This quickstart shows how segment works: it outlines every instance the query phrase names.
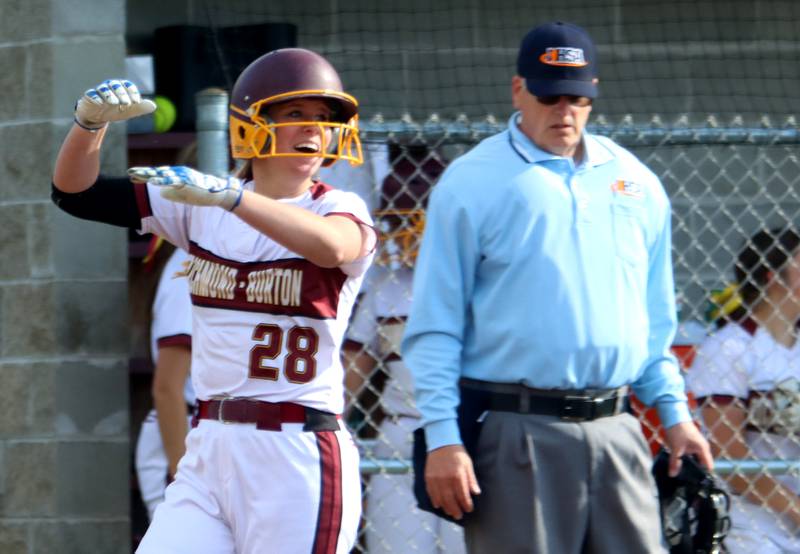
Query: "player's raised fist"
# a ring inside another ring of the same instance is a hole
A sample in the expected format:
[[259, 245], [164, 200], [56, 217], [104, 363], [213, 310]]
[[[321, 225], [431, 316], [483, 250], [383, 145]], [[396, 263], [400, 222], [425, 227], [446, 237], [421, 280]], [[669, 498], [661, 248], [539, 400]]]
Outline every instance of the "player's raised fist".
[[88, 130], [96, 130], [101, 128], [109, 122], [125, 120], [153, 112], [156, 108], [156, 104], [150, 100], [142, 98], [135, 84], [127, 80], [107, 80], [86, 91], [76, 104], [74, 117], [77, 124]]

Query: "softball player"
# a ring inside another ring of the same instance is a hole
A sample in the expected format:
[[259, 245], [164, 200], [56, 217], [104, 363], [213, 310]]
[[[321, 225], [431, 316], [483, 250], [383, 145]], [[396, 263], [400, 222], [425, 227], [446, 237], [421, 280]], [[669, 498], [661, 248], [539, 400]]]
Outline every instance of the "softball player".
[[[702, 406], [703, 421], [716, 452], [734, 459], [774, 459], [793, 460], [800, 457], [797, 430], [800, 425], [800, 343], [797, 339], [796, 323], [800, 318], [800, 234], [791, 229], [762, 230], [750, 239], [740, 255], [736, 266], [737, 290], [725, 304], [727, 324], [701, 344], [687, 377], [687, 384]], [[800, 553], [800, 480], [794, 475], [759, 474], [755, 477], [736, 475], [727, 480], [732, 491], [731, 530], [725, 542], [728, 551], [734, 554], [752, 553], [777, 554]]]
[[[179, 276], [190, 257], [184, 250], [175, 249], [166, 263], [160, 276], [152, 309], [152, 320], [150, 329], [151, 351], [154, 365], [153, 392], [155, 407], [148, 414], [142, 424], [135, 449], [135, 464], [140, 492], [151, 521], [156, 507], [163, 501], [166, 484], [173, 480], [177, 470], [178, 461], [185, 451], [184, 442], [191, 416], [190, 411], [196, 400], [190, 377], [192, 319], [190, 295], [187, 280]], [[157, 411], [162, 414], [159, 419]]]
[[133, 182], [98, 180], [99, 150], [107, 123], [152, 111], [154, 104], [141, 100], [133, 84], [110, 81], [87, 92], [76, 107], [76, 121], [59, 152], [54, 175], [54, 201], [64, 210], [79, 217], [132, 227], [163, 236], [192, 255], [186, 271], [193, 305], [192, 381], [198, 397], [197, 426], [190, 431], [178, 472], [139, 547], [138, 553], [285, 552], [346, 553], [353, 546], [360, 514], [359, 454], [340, 418], [344, 398], [340, 345], [356, 294], [371, 260], [376, 237], [367, 208], [357, 195], [338, 191], [312, 178], [323, 164], [343, 159], [360, 164], [356, 99], [344, 92], [335, 69], [320, 55], [304, 49], [280, 49], [258, 58], [240, 74], [231, 93], [230, 134], [233, 156], [247, 161], [236, 177], [220, 179], [184, 167], [132, 168], [129, 172]]

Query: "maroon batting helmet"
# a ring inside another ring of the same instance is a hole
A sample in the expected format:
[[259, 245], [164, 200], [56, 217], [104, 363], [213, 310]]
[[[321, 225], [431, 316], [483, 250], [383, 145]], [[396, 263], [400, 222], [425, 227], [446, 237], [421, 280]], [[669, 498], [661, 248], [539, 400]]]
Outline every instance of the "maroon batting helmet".
[[[346, 159], [355, 165], [362, 163], [361, 145], [358, 135], [358, 103], [356, 99], [343, 91], [342, 83], [335, 69], [327, 60], [315, 52], [298, 48], [287, 48], [273, 51], [256, 59], [240, 74], [233, 88], [230, 105], [230, 139], [233, 158], [243, 159], [288, 156], [324, 157], [326, 166], [340, 159]], [[288, 125], [313, 125], [334, 130], [330, 146], [317, 153], [279, 153], [275, 151], [274, 128]], [[314, 98], [326, 100], [333, 110], [331, 121], [327, 122], [314, 121], [276, 124], [269, 120], [265, 107], [298, 98]]]

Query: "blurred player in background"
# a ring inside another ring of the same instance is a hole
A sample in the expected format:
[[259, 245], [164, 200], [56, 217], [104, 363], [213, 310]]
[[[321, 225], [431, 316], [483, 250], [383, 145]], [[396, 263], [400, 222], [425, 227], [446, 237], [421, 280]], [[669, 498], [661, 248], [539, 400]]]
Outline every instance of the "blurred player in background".
[[[736, 283], [717, 296], [712, 316], [721, 327], [701, 344], [687, 377], [689, 388], [698, 398], [706, 431], [709, 435], [715, 456], [736, 459], [768, 459], [795, 460], [800, 458], [800, 344], [797, 325], [800, 318], [800, 235], [792, 228], [762, 229], [749, 239], [739, 254], [734, 269]], [[754, 475], [735, 474], [727, 480], [732, 491], [731, 530], [725, 542], [728, 552], [772, 554], [800, 553], [800, 479], [795, 475], [776, 475], [765, 473]]]
[[150, 343], [154, 367], [152, 389], [154, 407], [147, 415], [141, 426], [135, 452], [135, 464], [140, 491], [151, 521], [158, 505], [163, 502], [166, 486], [176, 475], [178, 462], [185, 452], [185, 439], [187, 435], [195, 401], [195, 396], [190, 377], [192, 324], [190, 292], [185, 272], [190, 255], [180, 249], [174, 249], [162, 270], [153, 303], [150, 331]]
[[432, 504], [463, 523], [470, 553], [664, 553], [665, 547], [650, 454], [637, 419], [624, 411], [629, 387], [644, 403], [657, 407], [671, 453], [670, 474], [678, 473], [682, 454], [696, 454], [707, 468], [713, 464], [708, 444], [692, 421], [677, 361], [669, 350], [676, 328], [669, 200], [658, 178], [633, 155], [609, 139], [584, 132], [598, 85], [596, 48], [586, 30], [569, 23], [551, 22], [532, 29], [522, 40], [511, 86], [514, 112], [505, 131], [488, 138], [451, 163], [433, 191], [428, 207], [425, 232], [414, 276], [414, 298], [403, 342], [403, 357], [412, 372], [418, 409], [422, 414], [427, 453], [424, 477]]
[[[376, 264], [370, 271], [370, 286], [360, 299], [349, 328], [343, 352], [348, 360], [348, 387], [355, 398], [367, 382], [374, 382], [380, 367], [385, 374], [377, 407], [367, 414], [368, 419], [379, 419], [378, 438], [371, 454], [380, 459], [410, 459], [412, 432], [420, 425], [419, 414], [413, 404], [411, 374], [400, 358], [400, 341], [411, 302], [413, 269], [424, 224], [424, 208], [430, 190], [444, 169], [445, 164], [436, 153], [423, 144], [413, 144], [403, 148], [396, 144], [390, 144], [392, 171], [382, 182], [380, 208], [375, 214], [376, 223], [382, 234]], [[427, 554], [464, 552], [463, 532], [457, 525], [417, 509], [412, 475], [391, 475], [378, 473], [370, 477], [366, 497], [366, 543], [369, 554], [412, 552]]]
[[75, 216], [158, 234], [191, 254], [187, 275], [193, 303], [192, 380], [198, 397], [197, 426], [190, 430], [178, 471], [137, 551], [142, 553], [253, 552], [349, 552], [355, 541], [360, 512], [359, 453], [341, 420], [344, 398], [340, 345], [363, 276], [371, 262], [377, 238], [365, 203], [354, 194], [340, 191], [313, 179], [321, 165], [343, 160], [361, 163], [356, 99], [344, 92], [335, 68], [315, 52], [296, 48], [277, 50], [255, 60], [239, 76], [231, 93], [230, 134], [233, 157], [247, 160], [236, 177], [217, 178], [183, 166], [129, 169], [130, 181], [98, 178], [100, 149], [108, 122], [148, 113], [155, 105], [141, 98], [132, 82], [108, 81], [89, 91], [77, 103], [74, 124], [58, 153], [53, 181], [53, 202]]

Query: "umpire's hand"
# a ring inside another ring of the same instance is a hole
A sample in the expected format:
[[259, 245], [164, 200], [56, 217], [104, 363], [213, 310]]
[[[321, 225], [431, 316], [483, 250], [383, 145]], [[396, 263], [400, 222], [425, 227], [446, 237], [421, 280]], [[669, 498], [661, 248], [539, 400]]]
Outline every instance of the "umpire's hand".
[[456, 519], [461, 519], [464, 512], [472, 512], [473, 508], [472, 495], [477, 495], [481, 492], [475, 475], [471, 458], [462, 445], [448, 445], [428, 452], [425, 470], [426, 489], [434, 507], [443, 509], [447, 514]]
[[682, 463], [681, 457], [685, 454], [693, 454], [697, 456], [701, 464], [711, 472], [713, 469], [713, 459], [709, 445], [707, 441], [700, 432], [693, 421], [679, 423], [666, 429], [665, 434], [666, 443], [670, 451], [669, 472], [669, 477], [676, 477], [680, 471]]

